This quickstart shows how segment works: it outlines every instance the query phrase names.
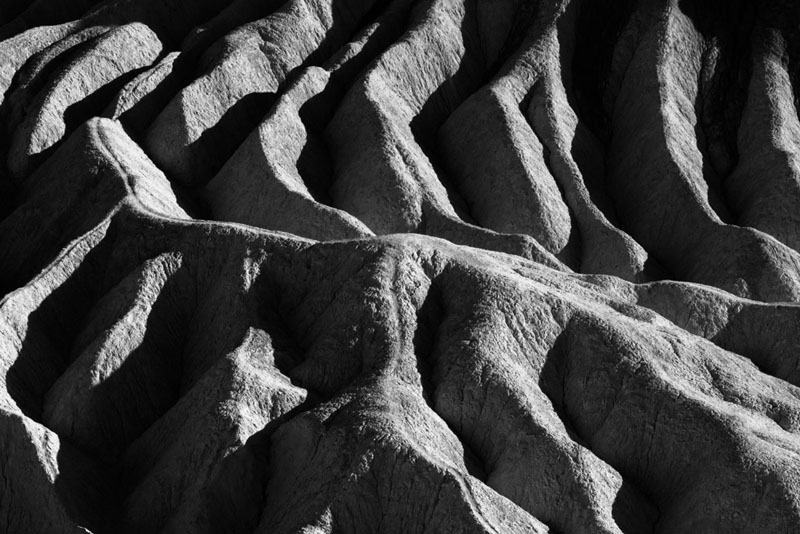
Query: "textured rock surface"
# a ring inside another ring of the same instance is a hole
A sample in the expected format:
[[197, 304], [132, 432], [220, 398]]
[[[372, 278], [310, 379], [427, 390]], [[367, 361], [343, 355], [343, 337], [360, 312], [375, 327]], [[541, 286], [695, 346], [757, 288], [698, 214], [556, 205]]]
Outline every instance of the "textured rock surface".
[[800, 8], [789, 2], [670, 0], [390, 0], [216, 0], [12, 1], [0, 7], [0, 371], [0, 532], [130, 533], [557, 533], [561, 534], [792, 533], [800, 530], [800, 209]]

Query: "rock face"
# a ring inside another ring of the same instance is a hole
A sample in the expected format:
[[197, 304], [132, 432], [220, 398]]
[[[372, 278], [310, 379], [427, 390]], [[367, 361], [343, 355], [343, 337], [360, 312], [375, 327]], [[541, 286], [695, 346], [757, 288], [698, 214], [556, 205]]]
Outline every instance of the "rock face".
[[0, 392], [0, 532], [16, 533], [536, 533], [569, 534], [792, 533], [800, 530], [800, 3], [780, 1], [702, 0], [288, 0], [12, 1], [0, 9]]

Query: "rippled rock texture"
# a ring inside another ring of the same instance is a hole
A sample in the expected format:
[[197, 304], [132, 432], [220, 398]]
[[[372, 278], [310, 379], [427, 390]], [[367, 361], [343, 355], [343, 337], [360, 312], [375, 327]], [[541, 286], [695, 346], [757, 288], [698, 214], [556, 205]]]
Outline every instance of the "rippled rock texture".
[[800, 285], [800, 4], [781, 0], [113, 0], [6, 0], [0, 8], [0, 448], [0, 532], [17, 533], [535, 533], [572, 534], [791, 533], [800, 531]]

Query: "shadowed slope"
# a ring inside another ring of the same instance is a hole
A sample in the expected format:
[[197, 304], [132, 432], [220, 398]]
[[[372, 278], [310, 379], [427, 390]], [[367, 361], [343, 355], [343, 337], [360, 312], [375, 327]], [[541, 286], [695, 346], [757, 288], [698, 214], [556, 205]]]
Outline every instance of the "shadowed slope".
[[40, 0], [29, 11], [58, 24], [13, 30], [0, 42], [0, 99], [3, 198], [0, 224], [0, 532], [183, 533], [458, 533], [649, 534], [750, 532], [782, 534], [800, 529], [800, 260], [796, 233], [798, 43], [796, 8], [781, 2], [726, 4], [688, 0], [565, 1], [405, 0], [377, 3], [342, 0], [270, 2], [105, 1], [70, 23], [85, 8]]

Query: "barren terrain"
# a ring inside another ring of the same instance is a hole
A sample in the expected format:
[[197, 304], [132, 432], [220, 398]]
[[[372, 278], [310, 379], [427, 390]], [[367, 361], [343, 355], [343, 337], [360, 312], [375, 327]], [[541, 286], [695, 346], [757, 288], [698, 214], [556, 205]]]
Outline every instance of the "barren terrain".
[[0, 306], [0, 531], [10, 533], [473, 533], [630, 534], [795, 533], [800, 525], [800, 3], [782, 0], [3, 0], [0, 10]]

